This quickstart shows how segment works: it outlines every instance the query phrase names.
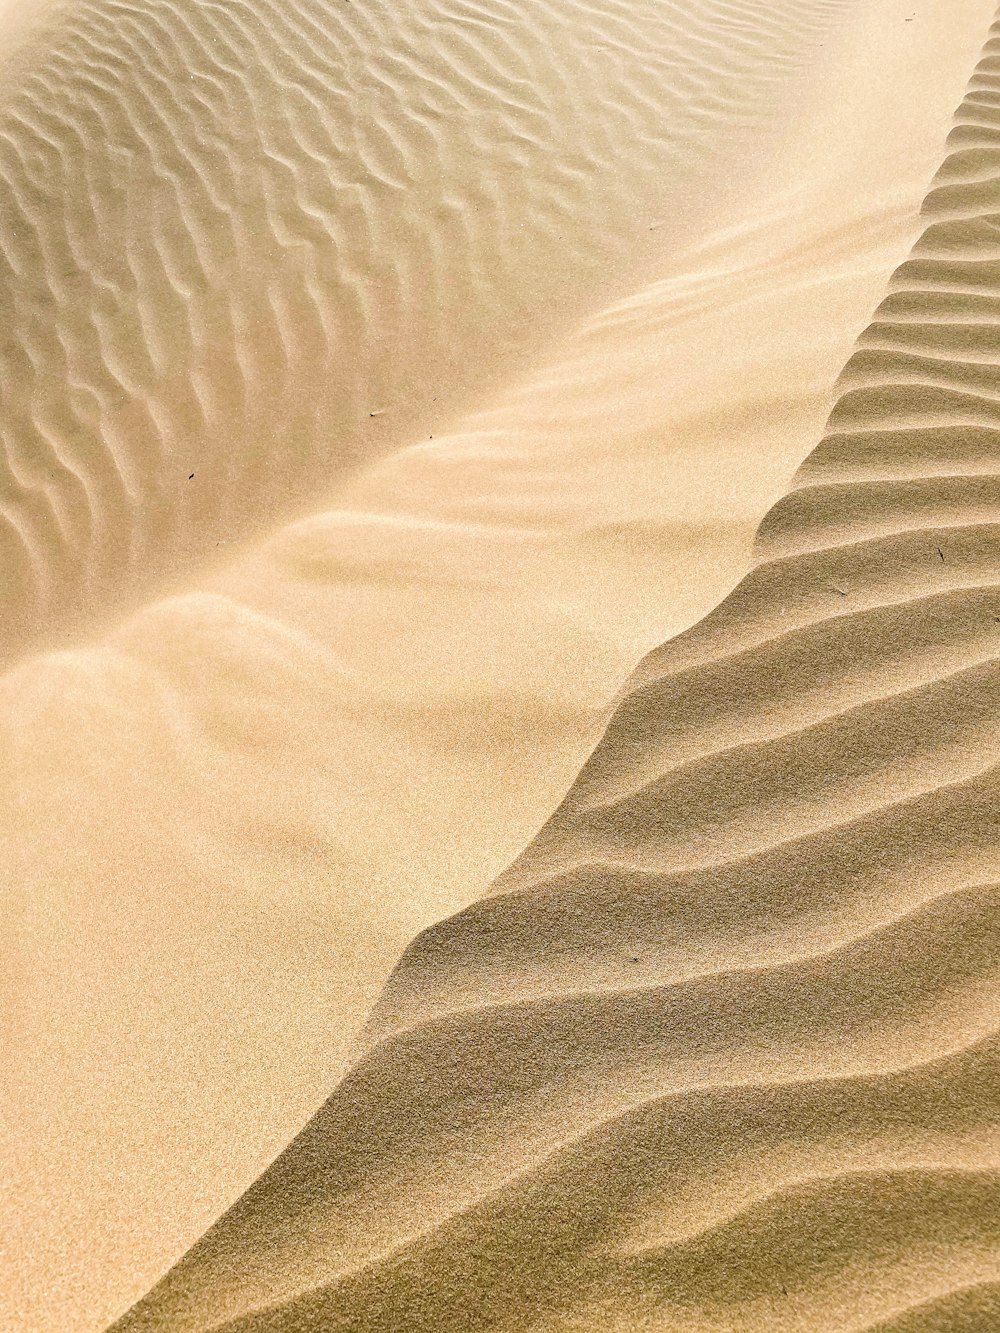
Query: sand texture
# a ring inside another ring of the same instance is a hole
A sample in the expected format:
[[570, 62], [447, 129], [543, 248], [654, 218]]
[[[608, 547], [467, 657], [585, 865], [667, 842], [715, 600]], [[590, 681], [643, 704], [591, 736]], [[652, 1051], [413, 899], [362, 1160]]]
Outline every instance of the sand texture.
[[421, 934], [405, 953], [367, 1024], [362, 1053], [320, 1112], [245, 1196], [116, 1329], [289, 1333], [311, 1330], [724, 1330], [985, 1333], [1000, 1327], [1000, 1074], [996, 1033], [1000, 852], [999, 527], [996, 521], [1000, 451], [1000, 23], [996, 23], [956, 119], [945, 159], [923, 206], [925, 228], [843, 371], [826, 434], [760, 527], [752, 570], [713, 613], [648, 655], [622, 694], [603, 737], [558, 810], [485, 898]]
[[994, 231], [1000, 85], [989, 46], [957, 122], [953, 119], [997, 6], [986, 0], [0, 0], [0, 1054], [0, 1331], [96, 1333], [114, 1322], [180, 1333], [224, 1327], [420, 1329], [771, 1330], [995, 1328], [989, 1160], [994, 698], [999, 605], [991, 592], [1000, 282]]
[[104, 622], [272, 516], [296, 511], [340, 469], [423, 433], [612, 285], [624, 265], [634, 273], [664, 241], [649, 230], [669, 197], [670, 230], [691, 226], [677, 186], [705, 157], [735, 160], [768, 131], [769, 85], [793, 81], [849, 0], [784, 0], [756, 14], [736, 0], [636, 5], [619, 0], [565, 6], [548, 0], [419, 0], [399, 5], [260, 0], [215, 5], [184, 0], [58, 0], [21, 24], [0, 87], [0, 262], [3, 614], [5, 655], [65, 642], [87, 622]]
[[[913, 32], [904, 83], [944, 44], [951, 78], [982, 0], [960, 0], [962, 22], [870, 33], [842, 23], [854, 0], [624, 4], [142, 0], [15, 0], [0, 7], [0, 659], [0, 828], [4, 849], [0, 954], [5, 1066], [0, 1117], [1, 1328], [57, 1333], [99, 1330], [136, 1300], [276, 1156], [338, 1079], [369, 1006], [413, 935], [477, 897], [559, 799], [600, 731], [611, 695], [663, 628], [662, 596], [634, 599], [637, 585], [685, 588], [670, 612], [678, 629], [717, 601], [742, 569], [748, 536], [798, 449], [797, 416], [818, 413], [885, 260], [906, 238], [913, 187], [934, 147], [947, 86], [897, 125], [904, 148], [879, 186], [823, 225], [809, 189], [826, 198], [863, 158], [860, 125], [789, 204], [785, 146], [817, 118], [828, 87], [854, 82], [863, 40], [895, 59], [901, 31]], [[773, 317], [802, 386], [780, 415], [783, 447], [742, 433], [757, 405], [730, 399], [723, 379], [761, 366], [764, 399], [787, 400], [785, 364], [747, 335], [742, 368], [705, 353], [727, 327], [756, 328], [762, 307], [803, 306], [811, 282], [828, 312], [824, 337], [805, 344]], [[719, 498], [683, 484], [703, 438], [719, 441]], [[722, 552], [711, 584], [687, 577], [707, 552]], [[663, 486], [663, 439], [676, 436], [675, 485]], [[722, 457], [767, 460], [739, 482]], [[703, 415], [725, 402], [731, 419], [721, 434]], [[742, 216], [751, 182], [767, 205]], [[677, 392], [695, 372], [711, 392]], [[679, 383], [656, 388], [667, 360]], [[621, 608], [605, 624], [593, 604]]]

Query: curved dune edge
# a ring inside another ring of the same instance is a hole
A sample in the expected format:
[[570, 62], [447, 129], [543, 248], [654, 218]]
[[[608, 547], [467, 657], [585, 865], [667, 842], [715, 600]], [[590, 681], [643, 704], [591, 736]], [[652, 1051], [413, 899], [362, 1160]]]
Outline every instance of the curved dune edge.
[[713, 614], [645, 659], [581, 776], [549, 823], [483, 901], [418, 937], [395, 970], [369, 1026], [366, 1052], [304, 1132], [241, 1200], [115, 1329], [267, 1331], [476, 1329], [875, 1330], [995, 1329], [1000, 1268], [1000, 1096], [996, 1062], [1000, 819], [995, 662], [1000, 641], [1000, 529], [993, 519], [1000, 432], [1000, 364], [993, 335], [1000, 292], [1000, 21], [996, 22], [956, 120], [948, 156], [925, 203], [927, 227], [845, 369], [826, 435], [760, 528], [755, 569]]

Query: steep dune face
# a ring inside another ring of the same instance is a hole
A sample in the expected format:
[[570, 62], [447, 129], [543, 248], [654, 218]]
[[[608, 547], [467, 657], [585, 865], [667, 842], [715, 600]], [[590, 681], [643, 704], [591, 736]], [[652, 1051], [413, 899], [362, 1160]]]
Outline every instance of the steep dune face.
[[767, 109], [775, 82], [794, 83], [851, 0], [785, 0], [753, 12], [733, 0], [636, 5], [604, 0], [578, 8], [537, 0], [420, 0], [402, 5], [257, 0], [221, 5], [135, 0], [87, 0], [41, 7], [5, 63], [0, 102], [0, 514], [5, 658], [71, 640], [273, 518], [298, 510], [345, 467], [433, 431], [480, 387], [645, 267], [707, 210], [677, 186], [709, 160], [735, 161], [780, 126]]
[[308, 1330], [667, 1329], [695, 1333], [756, 1330], [994, 1330], [1000, 1321], [1000, 1102], [997, 1059], [1000, 827], [996, 656], [1000, 637], [1000, 527], [995, 523], [1000, 432], [999, 299], [1000, 23], [996, 23], [958, 116], [948, 155], [926, 203], [927, 227], [848, 363], [825, 437], [761, 527], [755, 568], [713, 615], [647, 657], [623, 695], [604, 737], [558, 811], [486, 899], [420, 936], [405, 954], [368, 1027], [366, 1051], [318, 1115], [245, 1197], [117, 1328], [286, 1333]]

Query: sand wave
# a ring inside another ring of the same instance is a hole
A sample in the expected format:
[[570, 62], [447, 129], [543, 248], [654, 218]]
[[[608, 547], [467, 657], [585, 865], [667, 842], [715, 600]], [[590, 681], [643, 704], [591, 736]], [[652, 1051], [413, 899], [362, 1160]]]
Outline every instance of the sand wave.
[[6, 60], [0, 106], [0, 396], [0, 550], [4, 563], [5, 661], [39, 646], [66, 645], [275, 518], [298, 510], [349, 466], [436, 431], [471, 394], [653, 262], [692, 222], [677, 205], [679, 179], [766, 133], [774, 80], [795, 81], [850, 0], [787, 0], [752, 10], [734, 0], [640, 6], [605, 0], [569, 8], [543, 0], [426, 0], [403, 6], [260, 0], [223, 5], [90, 0], [39, 7]]
[[[418, 937], [405, 954], [370, 1019], [363, 1053], [323, 1109], [253, 1188], [116, 1328], [198, 1330], [663, 1329], [702, 1333], [738, 1330], [991, 1329], [996, 1322], [1000, 1203], [996, 1061], [1000, 772], [997, 767], [996, 660], [1000, 639], [995, 478], [988, 468], [1000, 411], [988, 335], [968, 332], [1000, 277], [982, 249], [992, 226], [1000, 122], [999, 21], [958, 116], [958, 133], [927, 202], [928, 228], [845, 370], [826, 437], [761, 528], [757, 566], [713, 615], [650, 655], [635, 675], [575, 788], [490, 895]], [[944, 290], [954, 319], [946, 355], [925, 355], [941, 321], [924, 317]]]

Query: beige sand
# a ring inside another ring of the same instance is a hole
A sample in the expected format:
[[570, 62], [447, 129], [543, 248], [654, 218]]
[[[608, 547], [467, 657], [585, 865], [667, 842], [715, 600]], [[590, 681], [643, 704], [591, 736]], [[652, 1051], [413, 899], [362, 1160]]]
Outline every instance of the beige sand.
[[[9, 838], [10, 1138], [0, 1325], [39, 1330], [98, 1329], [143, 1292], [278, 1153], [339, 1077], [365, 1014], [403, 948], [418, 931], [476, 898], [554, 807], [605, 723], [607, 704], [643, 651], [702, 616], [744, 573], [755, 524], [819, 432], [852, 341], [919, 228], [915, 215], [994, 5], [734, 3], [649, 7], [377, 7], [21, 5], [0, 101], [5, 180], [3, 397], [8, 565], [9, 673], [0, 685], [5, 744], [3, 827]], [[409, 1184], [393, 1209], [373, 1191], [359, 1233], [390, 1246], [408, 1235]], [[315, 1259], [293, 1254], [272, 1275], [292, 1292]]]
[[545, 0], [415, 0], [392, 7], [313, 0], [243, 0], [227, 6], [180, 0], [45, 0], [34, 15], [24, 0], [0, 95], [0, 175], [4, 182], [1, 382], [5, 478], [2, 515], [7, 656], [34, 646], [77, 642], [81, 629], [113, 619], [235, 539], [295, 510], [310, 511], [340, 469], [441, 429], [491, 383], [504, 381], [557, 331], [662, 267], [663, 256], [722, 207], [749, 153], [766, 159], [785, 132], [783, 110], [833, 37], [848, 0], [780, 0], [755, 16], [733, 0], [634, 6], [624, 0], [568, 5]]
[[551, 821], [481, 902], [422, 935], [405, 954], [366, 1029], [366, 1053], [291, 1148], [120, 1327], [126, 1329], [328, 1330], [655, 1329], [701, 1333], [743, 1330], [993, 1330], [1000, 1324], [1000, 1074], [996, 1035], [1000, 852], [997, 460], [1000, 447], [996, 200], [1000, 171], [1000, 20], [958, 115], [947, 158], [925, 203], [926, 228], [846, 366], [825, 436], [759, 530], [753, 570], [715, 612], [647, 657], [625, 692], [599, 745]]

